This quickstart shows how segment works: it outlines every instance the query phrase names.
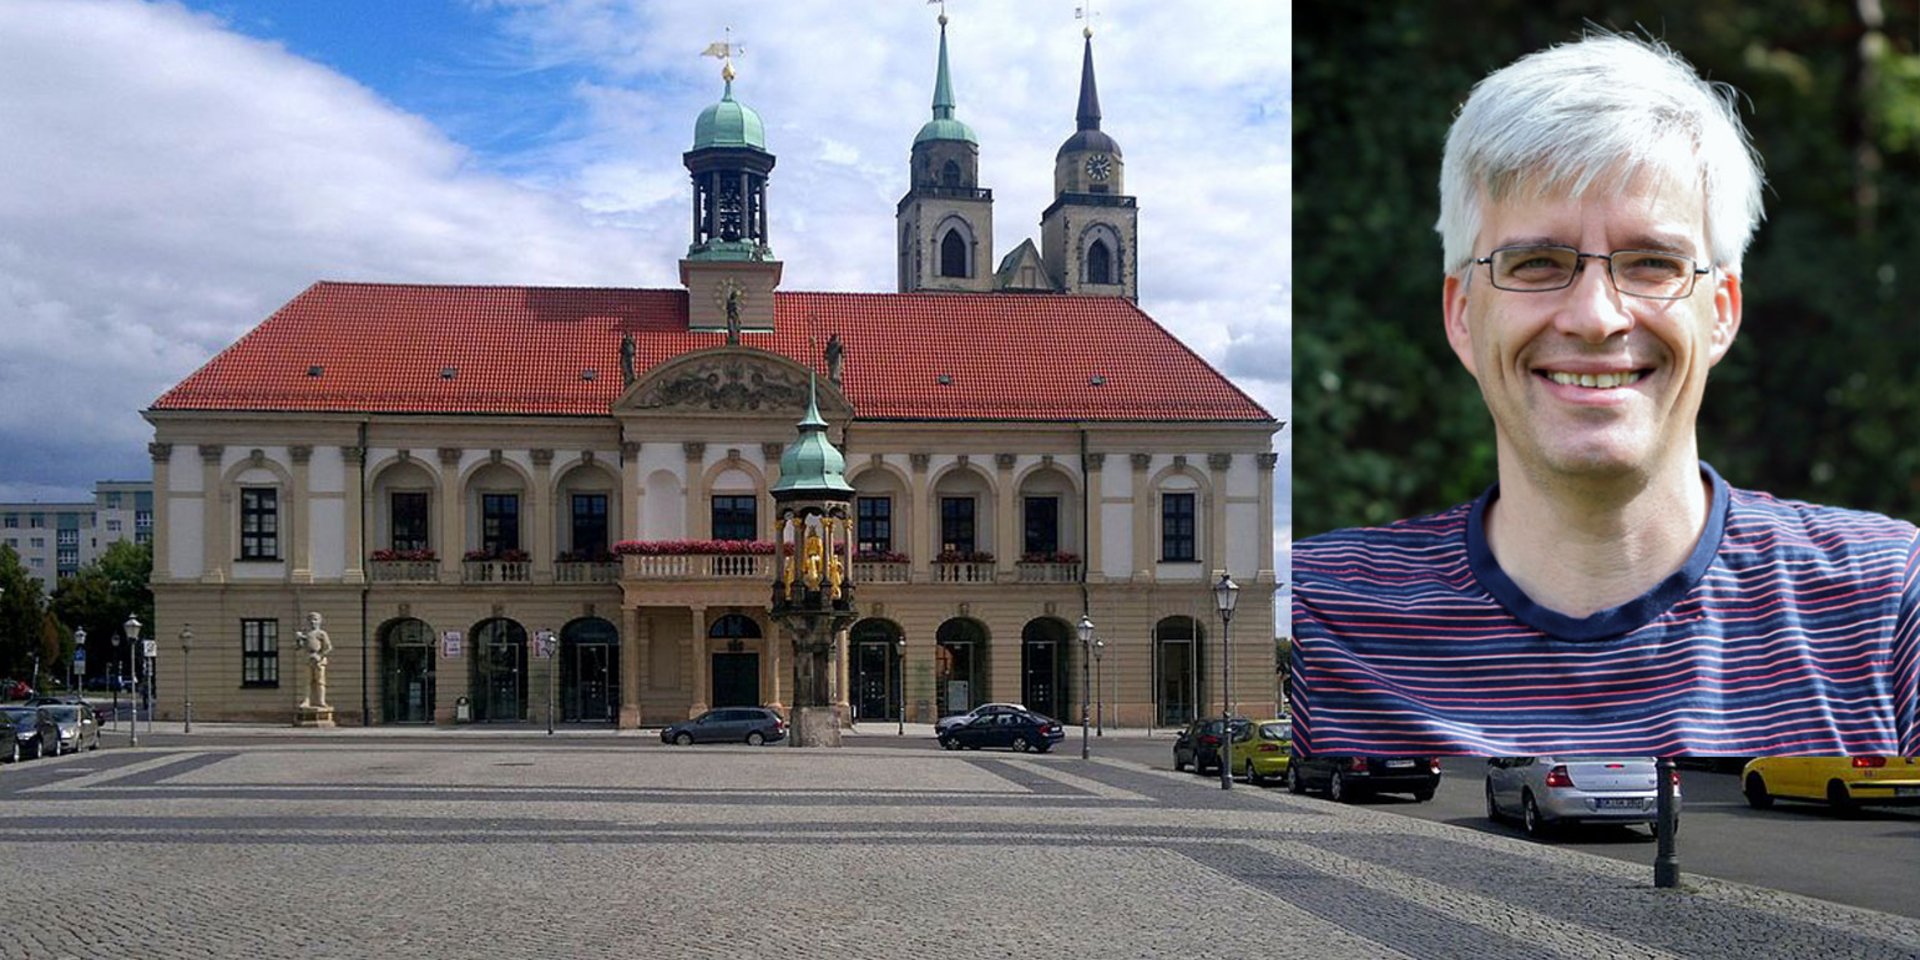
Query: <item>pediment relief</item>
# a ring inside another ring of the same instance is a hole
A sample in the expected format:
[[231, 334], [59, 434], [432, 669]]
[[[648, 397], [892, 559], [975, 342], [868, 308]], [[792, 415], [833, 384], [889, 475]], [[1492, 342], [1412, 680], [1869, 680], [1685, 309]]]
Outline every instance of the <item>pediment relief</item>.
[[[614, 412], [694, 414], [748, 414], [799, 420], [808, 406], [808, 370], [785, 356], [754, 348], [720, 347], [688, 354], [659, 365], [640, 378], [614, 405]], [[820, 412], [829, 419], [845, 419], [852, 410], [838, 390], [822, 376], [818, 384]]]

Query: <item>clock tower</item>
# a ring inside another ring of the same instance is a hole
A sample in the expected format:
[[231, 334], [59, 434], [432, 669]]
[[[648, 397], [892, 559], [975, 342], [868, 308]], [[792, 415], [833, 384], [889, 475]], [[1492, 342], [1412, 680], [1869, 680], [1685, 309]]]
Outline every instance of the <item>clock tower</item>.
[[1118, 143], [1100, 129], [1101, 116], [1097, 94], [1089, 29], [1083, 30], [1084, 48], [1076, 131], [1057, 151], [1054, 172], [1056, 199], [1042, 214], [1042, 258], [1049, 273], [1066, 293], [1121, 296], [1137, 300], [1137, 211], [1135, 198], [1124, 193], [1124, 163]]
[[954, 101], [949, 74], [946, 33], [947, 16], [939, 16], [940, 38], [932, 117], [917, 133], [911, 149], [909, 190], [898, 203], [896, 215], [898, 290], [904, 292], [930, 290], [987, 292], [994, 288], [992, 192], [978, 186], [978, 144], [972, 129], [954, 117]]
[[688, 291], [688, 329], [727, 332], [734, 343], [741, 332], [773, 332], [773, 292], [781, 277], [782, 264], [773, 258], [768, 242], [767, 181], [776, 159], [766, 148], [764, 125], [757, 112], [732, 99], [734, 73], [730, 61], [723, 68], [723, 99], [705, 109], [696, 120], [693, 147], [682, 156], [693, 182], [692, 241], [680, 265], [680, 280]]

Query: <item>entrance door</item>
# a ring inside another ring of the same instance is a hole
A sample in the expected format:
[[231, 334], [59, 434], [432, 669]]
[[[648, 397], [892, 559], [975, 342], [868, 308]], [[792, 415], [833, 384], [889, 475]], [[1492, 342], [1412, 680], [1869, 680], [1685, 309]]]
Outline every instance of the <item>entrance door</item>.
[[890, 651], [891, 643], [862, 643], [857, 645], [855, 660], [856, 675], [854, 681], [857, 717], [861, 719], [891, 719], [895, 717]]
[[712, 707], [759, 706], [759, 654], [755, 652], [712, 654]]
[[598, 643], [579, 643], [572, 648], [572, 655], [565, 665], [570, 669], [572, 681], [565, 719], [569, 721], [600, 722], [615, 720], [616, 701], [614, 695], [617, 672], [617, 649], [610, 644]]
[[1061, 702], [1057, 682], [1057, 647], [1053, 641], [1030, 641], [1023, 644], [1024, 669], [1023, 704], [1031, 710], [1049, 717], [1060, 717]]
[[1193, 679], [1193, 644], [1189, 641], [1162, 641], [1158, 646], [1157, 676], [1158, 680], [1159, 722], [1162, 726], [1176, 726], [1184, 724], [1194, 718], [1195, 691]]
[[431, 723], [434, 698], [434, 667], [433, 647], [425, 645], [395, 645], [389, 649], [387, 718], [390, 723]]
[[482, 654], [485, 680], [482, 696], [484, 700], [484, 720], [500, 722], [515, 722], [522, 719], [524, 709], [521, 665], [522, 649], [519, 644], [503, 641], [486, 645]]

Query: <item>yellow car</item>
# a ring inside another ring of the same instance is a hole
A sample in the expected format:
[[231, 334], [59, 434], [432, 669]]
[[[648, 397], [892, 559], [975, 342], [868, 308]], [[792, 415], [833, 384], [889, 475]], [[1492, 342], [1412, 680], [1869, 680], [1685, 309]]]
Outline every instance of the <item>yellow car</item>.
[[1249, 783], [1259, 785], [1271, 778], [1282, 778], [1287, 772], [1291, 747], [1291, 720], [1285, 717], [1260, 721], [1239, 728], [1231, 749], [1232, 762], [1236, 773], [1244, 774]]
[[1838, 811], [1849, 811], [1861, 804], [1920, 804], [1920, 759], [1892, 757], [1771, 757], [1754, 759], [1746, 764], [1742, 772], [1743, 791], [1749, 805], [1759, 810], [1769, 808], [1776, 798], [1825, 802]]

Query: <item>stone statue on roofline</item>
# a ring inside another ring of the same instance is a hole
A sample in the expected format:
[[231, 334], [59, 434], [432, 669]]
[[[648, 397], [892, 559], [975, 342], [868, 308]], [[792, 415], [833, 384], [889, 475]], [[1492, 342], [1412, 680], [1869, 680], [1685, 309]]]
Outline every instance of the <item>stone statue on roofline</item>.
[[637, 349], [636, 344], [631, 332], [623, 333], [620, 351], [620, 357], [623, 385], [630, 386], [636, 379], [635, 362]]

